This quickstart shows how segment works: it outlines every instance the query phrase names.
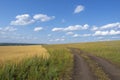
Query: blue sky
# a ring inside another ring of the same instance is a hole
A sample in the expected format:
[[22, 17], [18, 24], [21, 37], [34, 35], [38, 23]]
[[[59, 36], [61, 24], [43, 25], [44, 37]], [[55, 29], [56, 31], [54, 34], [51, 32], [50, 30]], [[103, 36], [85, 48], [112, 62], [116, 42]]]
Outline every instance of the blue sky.
[[0, 42], [29, 43], [45, 43], [49, 44], [64, 43], [87, 42], [95, 41], [114, 40], [120, 40], [120, 0], [10, 0], [12, 1], [4, 0], [0, 0]]

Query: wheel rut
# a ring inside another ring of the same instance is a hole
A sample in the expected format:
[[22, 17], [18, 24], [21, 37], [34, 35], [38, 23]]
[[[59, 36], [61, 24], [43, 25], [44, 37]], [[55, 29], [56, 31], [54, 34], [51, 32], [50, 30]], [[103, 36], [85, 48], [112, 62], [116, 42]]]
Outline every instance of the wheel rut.
[[94, 78], [90, 71], [90, 70], [87, 64], [84, 59], [80, 56], [79, 55], [80, 51], [77, 49], [72, 48], [70, 49], [72, 53], [74, 56], [74, 66], [73, 75], [73, 79], [71, 80], [94, 80]]
[[74, 62], [73, 75], [72, 80], [99, 80], [95, 78], [97, 77], [93, 75], [95, 74], [93, 73], [92, 73], [87, 63], [84, 59], [84, 58], [79, 55], [84, 54], [86, 55], [92, 60], [99, 64], [100, 67], [102, 67], [103, 71], [109, 76], [110, 80], [120, 80], [120, 69], [118, 68], [117, 67], [106, 60], [102, 58], [98, 57], [95, 56], [90, 54], [86, 54], [86, 53], [78, 49], [74, 48], [69, 48], [71, 52], [74, 56]]
[[109, 76], [111, 79], [112, 80], [120, 80], [120, 69], [118, 68], [114, 65], [108, 62], [108, 61], [98, 57], [91, 55], [89, 55], [89, 57], [98, 63]]

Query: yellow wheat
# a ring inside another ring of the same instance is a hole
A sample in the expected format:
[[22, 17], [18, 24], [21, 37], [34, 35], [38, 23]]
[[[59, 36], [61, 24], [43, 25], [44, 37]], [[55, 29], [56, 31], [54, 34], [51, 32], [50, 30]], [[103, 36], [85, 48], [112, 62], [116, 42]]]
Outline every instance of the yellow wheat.
[[12, 61], [11, 60], [16, 62], [21, 60], [25, 58], [29, 58], [34, 56], [38, 56], [45, 59], [48, 59], [50, 55], [49, 54], [46, 49], [41, 46], [42, 45], [36, 45], [38, 46], [34, 45], [36, 46], [0, 46], [0, 63], [4, 63], [6, 61], [10, 61], [8, 60]]

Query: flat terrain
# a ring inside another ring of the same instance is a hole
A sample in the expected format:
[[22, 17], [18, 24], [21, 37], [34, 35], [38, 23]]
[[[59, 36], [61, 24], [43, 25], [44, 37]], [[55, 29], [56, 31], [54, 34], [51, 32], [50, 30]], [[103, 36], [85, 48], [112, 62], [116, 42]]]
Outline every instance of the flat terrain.
[[120, 69], [118, 68], [114, 65], [104, 59], [91, 55], [89, 56], [95, 61], [102, 67], [103, 67], [104, 71], [108, 74], [111, 80], [120, 80]]
[[71, 48], [71, 52], [73, 53], [74, 57], [74, 67], [73, 76], [73, 80], [94, 80], [94, 78], [90, 71], [90, 69], [84, 59], [80, 56], [78, 55], [81, 54], [77, 49]]
[[27, 46], [0, 46], [0, 80], [70, 80], [71, 78], [71, 71], [73, 67], [73, 57], [67, 49], [60, 47], [59, 48], [55, 46], [56, 47], [49, 45], [51, 46], [47, 45], [46, 48], [44, 45], [44, 47], [40, 45], [31, 45]]
[[81, 55], [81, 54], [86, 55], [89, 57], [90, 57], [90, 59], [94, 60], [94, 61], [100, 65], [98, 66], [103, 68], [102, 69], [106, 75], [107, 75], [109, 76], [104, 76], [102, 77], [107, 77], [107, 79], [108, 80], [120, 80], [120, 69], [118, 68], [117, 67], [106, 60], [99, 57], [94, 56], [94, 55], [84, 53], [86, 52], [80, 51], [80, 50], [75, 48], [71, 48], [72, 55], [73, 53], [74, 55], [74, 67], [73, 76], [73, 80], [96, 80], [97, 79], [102, 80], [106, 80], [106, 79], [101, 79], [96, 75], [94, 75], [94, 72], [93, 74], [89, 66], [88, 65], [88, 64], [85, 60]]
[[[120, 41], [111, 41], [109, 42], [97, 42], [85, 43], [69, 44], [49, 45], [45, 45], [43, 46], [39, 45], [19, 46], [0, 46], [0, 80], [120, 80]], [[17, 61], [17, 65], [16, 63]]]
[[0, 46], [0, 63], [3, 63], [5, 61], [11, 60], [15, 61], [13, 60], [17, 61], [16, 60], [18, 61], [23, 59], [24, 58], [31, 57], [37, 55], [42, 57], [46, 57], [50, 55], [46, 52], [48, 51], [40, 45], [34, 46], [35, 45], [31, 46]]

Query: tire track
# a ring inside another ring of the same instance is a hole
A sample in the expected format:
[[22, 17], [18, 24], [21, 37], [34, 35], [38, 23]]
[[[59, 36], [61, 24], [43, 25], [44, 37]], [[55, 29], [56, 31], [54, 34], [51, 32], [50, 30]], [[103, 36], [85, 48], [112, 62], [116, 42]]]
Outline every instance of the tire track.
[[91, 55], [89, 55], [89, 57], [98, 63], [109, 76], [111, 79], [112, 80], [120, 80], [120, 69], [116, 67], [116, 66], [101, 58]]
[[91, 73], [89, 68], [87, 64], [83, 58], [79, 55], [80, 53], [80, 51], [78, 49], [70, 48], [71, 51], [74, 56], [74, 65], [73, 76], [73, 80], [95, 80], [92, 74]]
[[109, 76], [110, 80], [120, 80], [120, 69], [118, 68], [114, 65], [110, 63], [106, 60], [102, 58], [94, 56], [95, 55], [85, 53], [85, 52], [79, 49], [75, 48], [69, 48], [74, 56], [74, 67], [73, 76], [73, 80], [96, 80], [97, 75], [96, 78], [92, 72], [91, 72], [89, 67], [88, 66], [87, 62], [82, 58], [84, 57], [79, 56], [82, 54], [87, 56], [92, 60], [99, 64], [99, 67], [102, 67], [102, 70]]

